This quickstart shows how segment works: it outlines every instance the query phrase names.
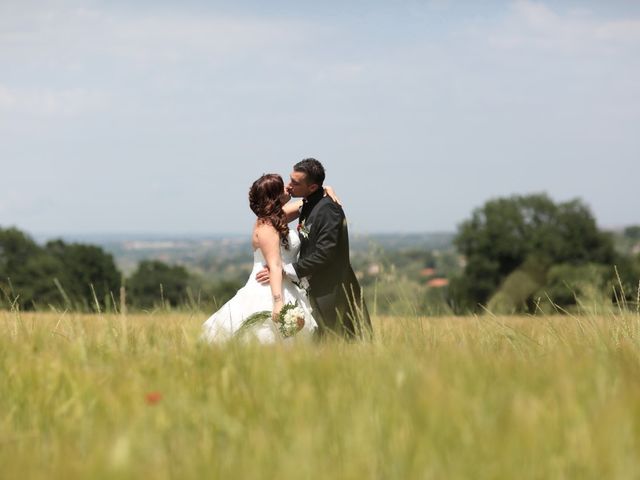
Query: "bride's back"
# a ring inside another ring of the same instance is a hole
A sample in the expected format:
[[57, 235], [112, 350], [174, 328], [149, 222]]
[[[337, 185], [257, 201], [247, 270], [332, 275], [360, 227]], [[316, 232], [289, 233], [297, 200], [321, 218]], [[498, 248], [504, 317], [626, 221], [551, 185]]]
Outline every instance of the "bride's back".
[[[280, 251], [282, 262], [286, 264], [295, 262], [297, 259], [298, 253], [300, 249], [300, 238], [295, 230], [290, 229], [288, 236], [289, 243], [288, 248], [281, 244]], [[264, 265], [265, 259], [263, 254], [256, 240], [256, 235], [254, 230], [252, 245], [254, 250], [254, 264], [259, 263]]]

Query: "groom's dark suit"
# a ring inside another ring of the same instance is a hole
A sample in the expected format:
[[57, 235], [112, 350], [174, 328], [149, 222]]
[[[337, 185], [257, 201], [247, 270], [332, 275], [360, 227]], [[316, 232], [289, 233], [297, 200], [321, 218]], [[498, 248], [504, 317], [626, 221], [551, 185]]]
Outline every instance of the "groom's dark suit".
[[328, 197], [324, 197], [324, 190], [320, 189], [304, 201], [299, 221], [305, 228], [299, 228], [301, 243], [299, 258], [293, 266], [298, 277], [309, 277], [309, 294], [315, 317], [318, 321], [321, 335], [328, 330], [350, 337], [363, 335], [368, 336], [371, 332], [371, 324], [360, 286], [350, 264], [349, 255], [349, 239], [346, 219], [342, 208]]

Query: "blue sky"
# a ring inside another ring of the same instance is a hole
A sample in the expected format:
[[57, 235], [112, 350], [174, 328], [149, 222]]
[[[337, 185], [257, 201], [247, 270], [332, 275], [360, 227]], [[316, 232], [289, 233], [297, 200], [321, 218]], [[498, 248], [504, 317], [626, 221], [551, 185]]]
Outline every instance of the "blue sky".
[[604, 228], [639, 223], [637, 186], [640, 179], [640, 2], [463, 2], [455, 1], [259, 2], [140, 2], [2, 1], [0, 7], [0, 226], [14, 225], [34, 233], [158, 232], [169, 233], [240, 233], [249, 231], [253, 220], [246, 199], [249, 184], [265, 171], [287, 175], [295, 162], [311, 155], [325, 163], [329, 181], [342, 196], [352, 229], [359, 232], [428, 231], [452, 230], [485, 200], [498, 196], [546, 191], [558, 201], [579, 197], [588, 203]]

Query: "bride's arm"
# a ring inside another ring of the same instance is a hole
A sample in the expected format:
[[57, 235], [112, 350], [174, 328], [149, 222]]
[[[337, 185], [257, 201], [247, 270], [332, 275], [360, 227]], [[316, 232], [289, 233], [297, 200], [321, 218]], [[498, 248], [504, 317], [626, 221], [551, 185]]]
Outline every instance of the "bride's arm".
[[302, 199], [294, 201], [291, 201], [283, 206], [283, 210], [285, 213], [288, 223], [298, 218], [300, 210], [302, 206]]
[[266, 261], [267, 267], [270, 273], [269, 282], [271, 289], [273, 304], [272, 316], [274, 321], [277, 321], [277, 316], [283, 306], [282, 283], [282, 263], [280, 253], [280, 236], [273, 226], [265, 224], [260, 224], [256, 229], [258, 240], [258, 245]]
[[342, 204], [333, 187], [326, 185], [328, 186], [324, 186], [325, 194], [325, 196], [329, 196], [334, 202], [341, 206], [342, 206]]

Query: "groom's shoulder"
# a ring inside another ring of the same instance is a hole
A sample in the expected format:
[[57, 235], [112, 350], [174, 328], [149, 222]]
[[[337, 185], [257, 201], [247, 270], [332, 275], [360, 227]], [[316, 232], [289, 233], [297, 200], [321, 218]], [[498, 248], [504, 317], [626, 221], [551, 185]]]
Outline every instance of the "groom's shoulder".
[[327, 213], [333, 214], [344, 215], [342, 207], [331, 199], [330, 197], [326, 196], [321, 199], [318, 203], [317, 208], [320, 211]]

